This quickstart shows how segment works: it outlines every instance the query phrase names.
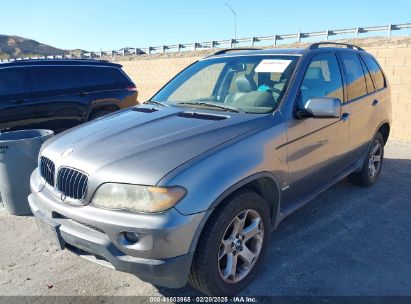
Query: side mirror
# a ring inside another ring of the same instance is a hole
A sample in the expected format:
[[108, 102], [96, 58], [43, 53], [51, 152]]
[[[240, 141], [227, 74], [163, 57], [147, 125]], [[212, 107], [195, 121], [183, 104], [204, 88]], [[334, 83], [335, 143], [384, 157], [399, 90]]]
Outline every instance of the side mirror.
[[341, 101], [339, 98], [327, 97], [322, 97], [320, 98], [315, 98], [309, 99], [306, 103], [304, 107], [305, 117], [331, 118], [341, 118]]

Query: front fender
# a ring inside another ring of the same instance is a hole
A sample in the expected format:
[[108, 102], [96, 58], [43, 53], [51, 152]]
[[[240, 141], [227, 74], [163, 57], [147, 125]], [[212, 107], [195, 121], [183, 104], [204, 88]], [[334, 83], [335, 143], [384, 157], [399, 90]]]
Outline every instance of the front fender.
[[161, 186], [169, 186], [176, 185], [183, 186], [187, 191], [185, 198], [176, 205], [176, 209], [183, 214], [187, 215], [204, 211], [215, 208], [222, 199], [237, 189], [236, 185], [243, 185], [241, 182], [253, 176], [257, 176], [264, 173], [274, 177], [280, 186], [287, 180], [288, 172], [288, 168], [286, 160], [286, 151], [282, 149], [275, 149], [286, 142], [286, 134], [284, 125], [280, 119], [273, 119], [270, 126], [246, 138], [229, 145], [216, 150], [204, 156], [200, 157], [195, 162], [183, 165], [172, 172], [162, 179], [159, 184]]

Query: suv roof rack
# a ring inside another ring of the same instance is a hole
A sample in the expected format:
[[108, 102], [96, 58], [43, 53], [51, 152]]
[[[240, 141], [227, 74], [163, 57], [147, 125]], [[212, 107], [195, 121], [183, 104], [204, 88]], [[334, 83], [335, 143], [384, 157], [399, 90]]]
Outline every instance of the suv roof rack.
[[23, 62], [48, 61], [90, 61], [94, 62], [111, 63], [111, 62], [105, 59], [93, 58], [66, 58], [68, 57], [60, 58], [47, 58], [43, 57], [45, 58], [30, 58], [20, 59], [16, 59], [10, 58], [13, 60], [9, 61], [2, 61], [2, 63], [22, 62], [25, 63]]
[[310, 50], [314, 50], [319, 48], [319, 46], [324, 45], [335, 45], [344, 46], [351, 49], [356, 49], [360, 51], [365, 51], [364, 49], [358, 46], [346, 43], [331, 42], [325, 41], [323, 42], [319, 42], [310, 44], [307, 48]]
[[38, 59], [26, 59], [16, 60], [5, 62], [0, 62], [0, 66], [1, 68], [9, 66], [26, 65], [30, 66], [35, 65], [47, 65], [51, 64], [52, 65], [59, 64], [64, 65], [76, 64], [80, 65], [84, 64], [95, 65], [106, 65], [113, 66], [122, 67], [122, 65], [114, 62], [107, 61], [109, 60], [81, 58], [83, 59], [75, 58], [66, 58], [62, 59], [62, 58], [51, 59], [51, 58], [47, 59], [43, 58], [42, 59], [36, 58]]
[[243, 48], [229, 48], [220, 50], [206, 57], [208, 57], [215, 56], [225, 54], [232, 51], [248, 51], [259, 50], [263, 50], [260, 48], [250, 48], [245, 47]]

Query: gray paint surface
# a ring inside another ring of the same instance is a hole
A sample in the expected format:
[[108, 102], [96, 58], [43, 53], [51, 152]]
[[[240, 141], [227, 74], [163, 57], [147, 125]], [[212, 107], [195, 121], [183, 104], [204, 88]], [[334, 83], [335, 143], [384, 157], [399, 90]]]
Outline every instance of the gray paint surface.
[[[149, 271], [152, 276], [151, 283], [169, 287], [181, 287], [185, 281], [202, 225], [220, 198], [231, 193], [232, 189], [244, 180], [262, 173], [268, 173], [275, 192], [280, 192], [279, 199], [271, 199], [267, 201], [272, 210], [273, 226], [314, 197], [350, 173], [361, 168], [370, 143], [380, 126], [391, 121], [390, 86], [343, 103], [341, 109], [342, 116], [296, 118], [295, 111], [297, 97], [307, 67], [315, 56], [327, 53], [341, 54], [355, 52], [351, 49], [321, 48], [314, 50], [300, 49], [244, 52], [239, 55], [225, 54], [216, 57], [253, 56], [267, 52], [271, 54], [298, 54], [299, 58], [284, 96], [274, 112], [265, 114], [247, 114], [155, 105], [153, 111], [146, 111], [151, 104], [113, 114], [66, 132], [53, 138], [44, 145], [40, 154], [54, 161], [57, 173], [61, 167], [77, 168], [89, 176], [86, 196], [79, 202], [80, 208], [74, 208], [64, 201], [56, 188], [42, 187], [43, 180], [34, 173], [31, 180], [32, 193], [29, 198], [30, 205], [37, 218], [48, 218], [53, 226], [61, 225], [60, 230], [68, 229], [67, 238], [62, 237], [66, 243], [103, 257], [117, 269], [147, 277], [142, 269], [117, 267], [124, 254], [138, 263], [157, 263]], [[117, 183], [168, 186], [181, 186], [187, 190], [187, 195], [171, 209], [151, 215], [128, 212], [121, 213], [111, 210], [101, 211], [90, 203], [98, 187], [105, 183]], [[150, 235], [152, 239], [144, 248], [132, 249], [118, 240], [124, 230]], [[167, 285], [159, 281], [163, 276], [157, 265], [159, 258], [163, 265], [178, 257], [184, 259], [184, 271], [176, 272], [170, 266], [167, 270], [170, 277], [174, 276], [179, 284]], [[80, 223], [76, 229], [64, 227], [71, 224], [70, 219], [96, 227], [102, 231], [98, 240], [83, 244], [83, 239], [89, 236]], [[107, 240], [107, 246], [113, 245], [122, 252], [103, 252], [94, 245]], [[207, 119], [195, 119], [182, 114], [193, 111]], [[55, 213], [66, 219], [53, 219]], [[226, 119], [211, 119], [223, 115]], [[211, 61], [215, 58], [204, 58]]]
[[[244, 290], [243, 295], [411, 295], [411, 242], [409, 236], [411, 225], [409, 218], [411, 212], [409, 179], [411, 181], [411, 143], [389, 142], [386, 148], [386, 157], [380, 181], [370, 189], [353, 186], [343, 181], [332, 187], [317, 198], [282, 222], [273, 235], [264, 269], [252, 284]], [[163, 295], [167, 296], [198, 295], [196, 291], [190, 287], [178, 290], [158, 289], [132, 275], [109, 269], [79, 258], [66, 251], [55, 251], [38, 233], [34, 218], [8, 216], [3, 209], [0, 213], [0, 251], [2, 255], [0, 262], [0, 295], [92, 295], [99, 296], [122, 295]], [[52, 284], [53, 288], [48, 288], [46, 284]]]

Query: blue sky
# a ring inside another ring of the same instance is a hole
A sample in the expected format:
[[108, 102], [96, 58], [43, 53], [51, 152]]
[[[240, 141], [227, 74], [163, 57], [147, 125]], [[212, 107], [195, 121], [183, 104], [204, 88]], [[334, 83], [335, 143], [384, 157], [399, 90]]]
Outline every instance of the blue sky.
[[184, 43], [232, 38], [234, 34], [233, 15], [223, 3], [228, 3], [237, 11], [237, 38], [292, 33], [298, 32], [300, 27], [303, 31], [310, 31], [390, 24], [411, 22], [411, 0], [403, 0], [379, 1], [375, 0], [330, 0], [326, 1], [314, 0], [306, 1], [296, 0], [292, 1], [278, 0], [213, 0], [191, 1], [175, 0], [171, 1], [161, 0], [118, 0], [114, 1], [104, 0], [69, 0], [65, 1], [45, 0], [22, 0], [18, 1], [0, 0], [1, 15], [0, 20], [0, 34], [17, 35], [36, 40], [57, 47], [67, 49], [80, 48], [93, 51], [116, 49], [124, 47], [139, 47], [156, 46], [164, 44]]

